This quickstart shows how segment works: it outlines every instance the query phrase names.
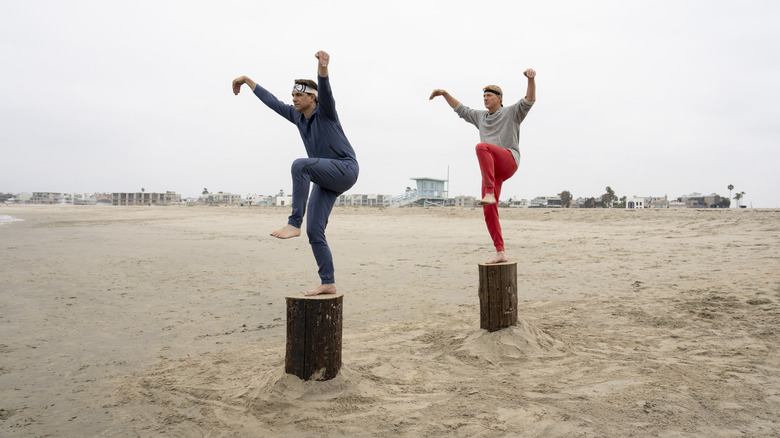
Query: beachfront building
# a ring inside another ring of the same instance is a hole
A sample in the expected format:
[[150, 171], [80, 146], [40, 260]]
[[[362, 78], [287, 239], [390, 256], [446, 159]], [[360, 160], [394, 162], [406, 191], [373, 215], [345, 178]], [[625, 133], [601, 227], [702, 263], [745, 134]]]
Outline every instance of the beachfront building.
[[[540, 208], [557, 207], [557, 208], [561, 207], [561, 201], [560, 197], [553, 197], [537, 196], [530, 201], [529, 208]], [[554, 198], [557, 198], [557, 204], [556, 206]], [[554, 200], [552, 204], [550, 204], [550, 200]]]
[[626, 200], [626, 208], [629, 209], [644, 209], [645, 207], [645, 198], [641, 197], [633, 197], [631, 198]]
[[22, 192], [24, 193], [19, 193], [15, 194], [9, 193], [5, 194], [5, 204], [24, 204], [29, 203], [30, 199], [32, 199], [32, 194], [27, 192]]
[[550, 196], [552, 197], [547, 197], [547, 208], [562, 208], [562, 201], [561, 197], [557, 196]]
[[133, 193], [127, 192], [117, 192], [111, 194], [111, 205], [116, 206], [139, 206], [143, 205], [147, 206], [156, 205], [170, 205], [181, 202], [181, 196], [174, 192], [168, 191], [164, 193], [140, 192]]
[[625, 208], [630, 209], [645, 209], [649, 208], [654, 209], [665, 209], [669, 208], [669, 202], [667, 196], [659, 197], [637, 197], [636, 196], [627, 199], [625, 204]]
[[447, 198], [442, 201], [442, 205], [445, 207], [473, 207], [477, 205], [477, 199], [472, 196], [465, 196], [461, 195], [454, 198]]
[[652, 201], [649, 206], [649, 208], [654, 209], [668, 209], [669, 207], [669, 202], [665, 200], [658, 200], [656, 201]]
[[665, 209], [669, 208], [669, 204], [668, 197], [664, 196], [663, 198], [659, 197], [654, 197], [644, 199], [651, 209]]
[[97, 205], [108, 206], [112, 205], [112, 195], [109, 193], [97, 193], [97, 192], [92, 195], [95, 199], [95, 204]]
[[476, 197], [472, 196], [465, 196], [461, 195], [451, 199], [455, 200], [454, 201], [454, 206], [459, 207], [474, 207], [478, 206], [479, 201]]
[[336, 206], [360, 206], [375, 207], [384, 205], [385, 199], [389, 199], [390, 195], [378, 194], [341, 194], [336, 201]]
[[271, 196], [262, 195], [256, 194], [247, 194], [245, 198], [246, 200], [246, 204], [252, 206], [252, 205], [257, 206], [274, 206], [275, 197]]
[[707, 208], [707, 203], [706, 205], [705, 197], [699, 193], [693, 193], [691, 194], [682, 196], [678, 198], [678, 202], [683, 202], [689, 208]]
[[110, 195], [96, 193], [92, 194], [86, 193], [66, 193], [44, 192], [33, 192], [32, 194], [28, 193], [21, 193], [12, 198], [14, 203], [39, 204], [55, 204], [78, 205], [96, 205], [99, 199], [103, 199], [108, 198], [110, 201]]
[[30, 198], [26, 203], [33, 204], [61, 204], [63, 200], [63, 194], [54, 192], [33, 192]]
[[283, 206], [287, 207], [292, 205], [292, 196], [279, 195], [274, 197], [274, 201], [273, 205], [278, 206]]
[[82, 193], [84, 194], [76, 193], [71, 194], [66, 194], [65, 202], [74, 205], [96, 205], [97, 201], [96, 197], [92, 194]]
[[528, 208], [530, 205], [530, 201], [526, 199], [514, 198], [510, 198], [508, 204], [510, 208]]
[[241, 195], [234, 194], [230, 193], [220, 192], [215, 193], [208, 193], [200, 197], [201, 201], [207, 205], [240, 205], [242, 201]]
[[689, 208], [718, 208], [723, 206], [728, 207], [728, 205], [718, 194], [703, 195], [699, 193], [694, 193], [682, 196], [676, 200], [685, 204]]

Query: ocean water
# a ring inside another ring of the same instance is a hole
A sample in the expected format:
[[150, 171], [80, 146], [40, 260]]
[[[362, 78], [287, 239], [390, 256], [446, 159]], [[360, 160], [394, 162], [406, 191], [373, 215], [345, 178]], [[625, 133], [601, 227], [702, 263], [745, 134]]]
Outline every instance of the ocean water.
[[23, 219], [16, 218], [8, 215], [0, 215], [0, 226], [10, 223], [18, 221], [23, 221]]

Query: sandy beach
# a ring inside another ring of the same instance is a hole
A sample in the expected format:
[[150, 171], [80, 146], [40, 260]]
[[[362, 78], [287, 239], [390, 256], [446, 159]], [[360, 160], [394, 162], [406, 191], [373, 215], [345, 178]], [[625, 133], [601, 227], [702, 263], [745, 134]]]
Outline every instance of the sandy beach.
[[500, 210], [509, 259], [518, 262], [518, 326], [492, 333], [479, 329], [478, 266], [493, 254], [480, 209], [409, 209], [335, 208], [327, 233], [335, 257], [337, 286], [344, 297], [342, 369], [336, 378], [326, 382], [305, 382], [284, 373], [286, 297], [317, 285], [316, 265], [305, 237], [282, 241], [267, 235], [287, 222], [288, 209], [236, 207], [99, 207], [0, 205], [0, 214], [22, 220], [0, 224], [0, 436], [7, 437], [594, 437], [778, 437], [780, 426], [780, 210], [704, 210], [504, 209]]

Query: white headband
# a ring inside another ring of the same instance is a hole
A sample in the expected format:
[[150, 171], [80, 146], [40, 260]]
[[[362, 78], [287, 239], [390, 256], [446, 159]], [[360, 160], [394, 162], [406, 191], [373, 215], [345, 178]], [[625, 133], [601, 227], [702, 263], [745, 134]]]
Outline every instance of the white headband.
[[304, 84], [294, 84], [292, 92], [298, 92], [314, 94], [316, 98], [318, 95], [317, 90], [311, 88]]

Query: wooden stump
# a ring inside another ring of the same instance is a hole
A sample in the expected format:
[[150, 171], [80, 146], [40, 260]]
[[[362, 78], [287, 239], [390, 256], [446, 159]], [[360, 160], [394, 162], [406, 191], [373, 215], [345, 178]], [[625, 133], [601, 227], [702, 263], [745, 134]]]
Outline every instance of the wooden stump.
[[517, 321], [517, 265], [514, 261], [494, 264], [479, 264], [479, 289], [480, 311], [480, 327], [492, 332], [515, 325]]
[[292, 296], [286, 297], [287, 316], [287, 332], [285, 366], [286, 373], [295, 375], [304, 380], [330, 380], [337, 375], [341, 367], [342, 337], [342, 312], [343, 294], [325, 294], [311, 297], [301, 296]]

